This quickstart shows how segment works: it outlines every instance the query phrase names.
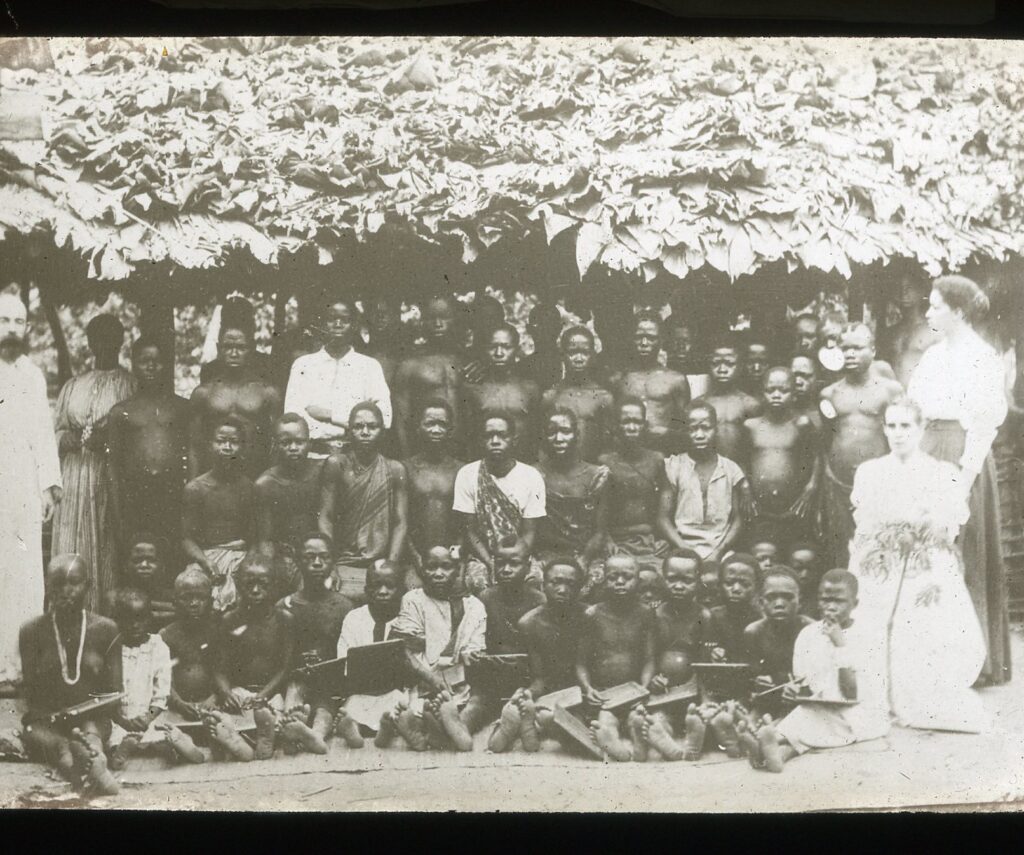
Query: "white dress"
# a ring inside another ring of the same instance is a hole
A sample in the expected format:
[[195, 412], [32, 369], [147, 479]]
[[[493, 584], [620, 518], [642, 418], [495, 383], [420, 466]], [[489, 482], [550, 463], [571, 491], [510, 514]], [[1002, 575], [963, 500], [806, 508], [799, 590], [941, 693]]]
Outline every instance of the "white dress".
[[856, 529], [851, 551], [850, 570], [859, 578], [860, 588], [856, 619], [879, 638], [890, 711], [898, 723], [916, 728], [978, 732], [985, 728], [986, 718], [980, 698], [971, 688], [983, 668], [986, 650], [981, 628], [964, 581], [962, 560], [953, 540], [968, 514], [966, 502], [953, 500], [950, 485], [960, 474], [956, 467], [919, 451], [904, 463], [892, 454], [863, 463], [856, 471], [852, 496]]
[[19, 680], [21, 668], [18, 646], [19, 629], [23, 623], [43, 613], [44, 579], [42, 561], [41, 493], [50, 487], [62, 485], [52, 418], [47, 400], [46, 383], [41, 371], [23, 355], [12, 364], [0, 360], [0, 681]]

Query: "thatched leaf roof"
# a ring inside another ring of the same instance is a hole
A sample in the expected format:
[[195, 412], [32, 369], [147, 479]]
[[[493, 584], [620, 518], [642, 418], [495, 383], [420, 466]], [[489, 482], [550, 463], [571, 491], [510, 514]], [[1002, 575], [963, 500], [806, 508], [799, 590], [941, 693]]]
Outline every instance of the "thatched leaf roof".
[[0, 146], [0, 228], [25, 233], [41, 230], [90, 259], [90, 275], [115, 281], [153, 260], [188, 268], [210, 268], [241, 246], [264, 264], [311, 245], [325, 265], [346, 240], [372, 241], [387, 225], [432, 243], [460, 242], [465, 262], [503, 239], [533, 233], [573, 235], [579, 274], [597, 265], [654, 279], [666, 273], [680, 278], [708, 266], [735, 279], [771, 262], [850, 275], [854, 267], [899, 257], [915, 259], [930, 273], [957, 268], [973, 257], [998, 258], [1024, 247], [1024, 210], [1018, 193], [1024, 171], [1020, 125], [1024, 72], [1016, 47], [999, 43], [886, 40], [869, 42], [508, 39], [283, 39], [54, 42], [55, 70], [21, 70], [4, 78], [49, 95], [44, 140]]

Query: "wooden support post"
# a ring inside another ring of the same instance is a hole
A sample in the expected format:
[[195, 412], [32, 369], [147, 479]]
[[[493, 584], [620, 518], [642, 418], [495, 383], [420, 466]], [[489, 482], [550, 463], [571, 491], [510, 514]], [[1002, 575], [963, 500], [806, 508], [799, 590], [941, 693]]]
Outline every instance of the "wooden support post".
[[60, 321], [58, 311], [48, 287], [39, 286], [40, 299], [44, 314], [52, 335], [57, 356], [58, 378], [58, 383], [61, 388], [72, 376], [72, 368], [69, 348]]

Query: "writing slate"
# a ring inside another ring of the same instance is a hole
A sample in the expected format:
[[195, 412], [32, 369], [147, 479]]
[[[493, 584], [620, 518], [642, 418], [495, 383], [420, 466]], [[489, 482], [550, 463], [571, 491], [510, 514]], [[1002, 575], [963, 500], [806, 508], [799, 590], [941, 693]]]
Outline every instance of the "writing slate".
[[345, 676], [345, 686], [348, 694], [381, 695], [408, 684], [407, 661], [405, 657], [405, 642], [399, 639], [348, 648], [347, 665]]
[[466, 667], [466, 681], [474, 688], [493, 698], [508, 699], [519, 689], [530, 684], [529, 657], [525, 654], [484, 655]]
[[564, 708], [559, 705], [552, 708], [553, 723], [562, 733], [591, 756], [599, 760], [604, 760], [603, 753], [593, 740], [591, 732], [587, 726]]
[[74, 720], [98, 710], [114, 706], [124, 697], [123, 693], [108, 693], [97, 695], [84, 702], [65, 708], [49, 715], [45, 719], [52, 723]]

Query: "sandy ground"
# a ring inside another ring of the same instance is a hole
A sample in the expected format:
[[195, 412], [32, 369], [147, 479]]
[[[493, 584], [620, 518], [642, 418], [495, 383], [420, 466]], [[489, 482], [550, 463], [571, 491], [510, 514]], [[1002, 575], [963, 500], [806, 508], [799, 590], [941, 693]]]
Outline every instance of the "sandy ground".
[[[122, 791], [118, 796], [83, 800], [67, 784], [53, 780], [42, 766], [12, 763], [0, 765], [0, 805], [8, 807], [79, 807], [133, 809], [332, 811], [441, 810], [478, 811], [678, 811], [717, 812], [882, 809], [900, 806], [935, 808], [971, 803], [1007, 808], [1024, 801], [1024, 643], [1018, 629], [1013, 636], [1017, 681], [981, 692], [992, 719], [991, 731], [982, 735], [947, 734], [895, 729], [886, 739], [798, 758], [780, 776], [754, 772], [745, 761], [733, 761], [716, 752], [696, 763], [615, 764], [579, 759], [555, 751], [553, 743], [539, 754], [490, 755], [483, 750], [483, 733], [473, 754], [379, 750], [371, 745], [355, 752], [333, 744], [328, 756], [275, 757], [272, 761], [168, 767], [160, 758], [139, 758], [121, 775]], [[0, 726], [13, 725], [14, 707], [8, 700], [0, 711]]]

